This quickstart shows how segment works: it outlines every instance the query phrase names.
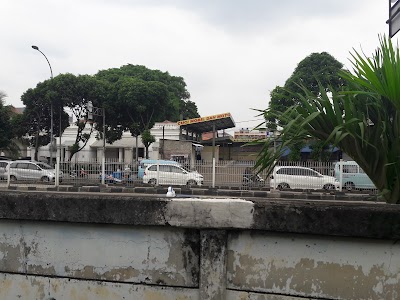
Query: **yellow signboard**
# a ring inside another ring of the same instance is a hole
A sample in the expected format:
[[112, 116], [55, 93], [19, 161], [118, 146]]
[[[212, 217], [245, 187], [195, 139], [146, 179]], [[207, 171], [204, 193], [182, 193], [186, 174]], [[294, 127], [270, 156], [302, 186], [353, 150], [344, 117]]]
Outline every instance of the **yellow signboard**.
[[203, 117], [196, 118], [185, 120], [178, 121], [177, 123], [179, 126], [193, 124], [203, 122], [210, 121], [227, 118], [231, 116], [231, 114], [229, 113], [222, 113], [224, 114], [220, 114]]

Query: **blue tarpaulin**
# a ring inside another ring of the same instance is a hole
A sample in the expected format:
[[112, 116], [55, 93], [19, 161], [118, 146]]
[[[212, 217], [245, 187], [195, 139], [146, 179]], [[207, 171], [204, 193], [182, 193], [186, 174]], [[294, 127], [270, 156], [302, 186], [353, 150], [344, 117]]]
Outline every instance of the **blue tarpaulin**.
[[[307, 146], [303, 147], [300, 152], [303, 153], [311, 153], [312, 151], [312, 150], [308, 144]], [[334, 147], [331, 145], [330, 145], [328, 150], [332, 153], [341, 150], [337, 147]], [[289, 148], [285, 147], [283, 151], [283, 152], [282, 156], [286, 156], [290, 154], [290, 152], [291, 152]]]

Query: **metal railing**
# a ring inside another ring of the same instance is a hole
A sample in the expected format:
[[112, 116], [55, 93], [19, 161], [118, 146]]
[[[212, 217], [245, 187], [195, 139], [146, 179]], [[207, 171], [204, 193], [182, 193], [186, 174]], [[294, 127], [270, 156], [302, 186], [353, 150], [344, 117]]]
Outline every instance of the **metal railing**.
[[[195, 186], [226, 188], [255, 189], [270, 188], [284, 190], [294, 189], [331, 190], [376, 190], [369, 179], [361, 169], [357, 169], [348, 162], [337, 163], [333, 162], [316, 162], [312, 161], [296, 162], [281, 161], [269, 176], [265, 172], [255, 173], [253, 161], [217, 161], [214, 166], [212, 161], [197, 161], [193, 163], [183, 163], [161, 160], [155, 160], [152, 168], [145, 171], [146, 166], [132, 162], [124, 162], [117, 159], [107, 159], [104, 165], [104, 183], [109, 185], [113, 184], [128, 186], [136, 186], [144, 184], [182, 186], [186, 185]], [[97, 185], [102, 184], [102, 165], [101, 161], [94, 159], [82, 161], [76, 159], [71, 162], [58, 162], [55, 169], [41, 170], [37, 162], [13, 164], [10, 172], [0, 166], [0, 184], [10, 186], [18, 185], [35, 186], [47, 186], [70, 185], [74, 186]], [[55, 180], [58, 174], [59, 181]]]

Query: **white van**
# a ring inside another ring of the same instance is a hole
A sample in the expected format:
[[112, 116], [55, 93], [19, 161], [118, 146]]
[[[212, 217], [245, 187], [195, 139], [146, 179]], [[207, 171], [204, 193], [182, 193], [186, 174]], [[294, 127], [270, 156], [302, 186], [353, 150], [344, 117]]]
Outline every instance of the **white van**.
[[270, 184], [274, 187], [280, 190], [291, 189], [316, 189], [335, 190], [339, 190], [339, 183], [334, 177], [330, 176], [323, 175], [316, 171], [310, 168], [298, 166], [279, 166], [275, 168]]
[[161, 185], [174, 185], [201, 186], [203, 183], [203, 176], [196, 171], [188, 171], [181, 167], [177, 165], [160, 163], [147, 166], [144, 172], [143, 179], [143, 183], [147, 183], [152, 185], [156, 185], [157, 183]]
[[356, 189], [376, 189], [375, 185], [359, 165], [354, 161], [343, 161], [335, 164], [334, 172], [335, 174], [335, 178], [340, 182], [340, 164], [342, 164], [342, 170], [343, 168], [342, 177], [342, 187], [349, 191]]
[[182, 165], [178, 162], [173, 160], [157, 160], [147, 159], [143, 159], [139, 162], [138, 173], [138, 178], [141, 179], [142, 179], [144, 175], [144, 171], [146, 168], [146, 167], [150, 165], [159, 163], [160, 164], [164, 164], [180, 166]]

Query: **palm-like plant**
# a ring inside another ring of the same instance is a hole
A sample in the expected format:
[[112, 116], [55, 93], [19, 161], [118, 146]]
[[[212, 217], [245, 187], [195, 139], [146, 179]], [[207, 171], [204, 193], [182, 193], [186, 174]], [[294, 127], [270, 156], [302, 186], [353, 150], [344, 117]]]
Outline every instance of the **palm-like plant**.
[[355, 49], [352, 55], [353, 72], [342, 72], [341, 76], [347, 81], [348, 86], [342, 91], [334, 91], [328, 95], [325, 88], [320, 85], [320, 93], [317, 97], [303, 86], [303, 94], [296, 95], [301, 99], [301, 104], [289, 108], [282, 114], [278, 114], [269, 108], [263, 112], [266, 118], [274, 117], [287, 124], [280, 135], [281, 144], [275, 152], [271, 147], [273, 140], [265, 141], [256, 166], [260, 169], [265, 169], [270, 173], [283, 152], [284, 148], [306, 138], [313, 137], [337, 146], [355, 160], [371, 179], [388, 203], [400, 203], [400, 60], [399, 47], [394, 48], [390, 39], [380, 37], [380, 46], [371, 58], [360, 54]]

